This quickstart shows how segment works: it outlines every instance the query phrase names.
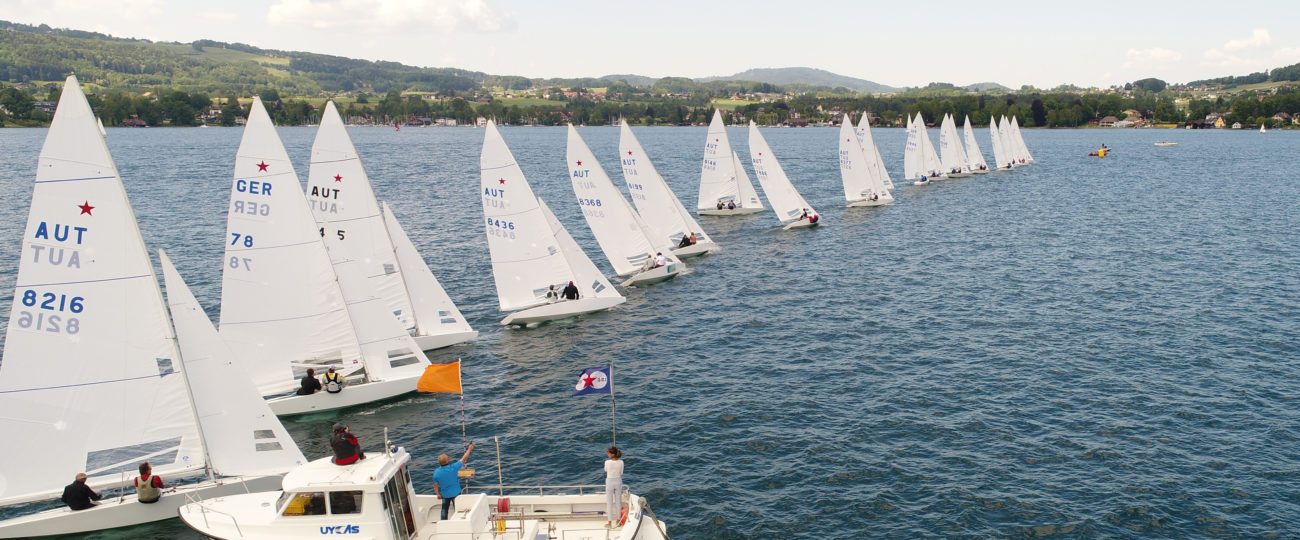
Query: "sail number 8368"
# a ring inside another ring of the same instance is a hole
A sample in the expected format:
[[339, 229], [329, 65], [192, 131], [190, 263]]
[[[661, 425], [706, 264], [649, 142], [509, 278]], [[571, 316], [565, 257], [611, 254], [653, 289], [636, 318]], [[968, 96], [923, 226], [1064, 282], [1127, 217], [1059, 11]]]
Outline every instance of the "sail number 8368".
[[29, 289], [23, 292], [21, 299], [22, 306], [37, 308], [36, 312], [20, 310], [16, 322], [20, 328], [57, 333], [78, 334], [80, 329], [79, 318], [70, 316], [44, 313], [43, 311], [78, 314], [84, 311], [84, 298], [80, 296], [69, 297], [65, 294], [56, 294], [51, 292], [39, 293], [34, 290]]

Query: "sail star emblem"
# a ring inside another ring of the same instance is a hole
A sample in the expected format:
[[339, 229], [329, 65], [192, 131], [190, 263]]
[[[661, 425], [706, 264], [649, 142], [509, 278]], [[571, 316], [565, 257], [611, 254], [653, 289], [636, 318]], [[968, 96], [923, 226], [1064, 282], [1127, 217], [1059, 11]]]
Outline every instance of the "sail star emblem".
[[579, 167], [580, 165], [581, 167], [582, 163], [581, 161], [577, 161], [576, 163]]
[[634, 153], [630, 150], [626, 153], [630, 156]]
[[260, 173], [262, 171], [267, 171], [269, 165], [264, 162], [264, 160], [257, 164]]
[[342, 176], [337, 174], [336, 175], [334, 178], [336, 182], [341, 182], [342, 180]]
[[502, 179], [499, 179], [499, 183], [503, 185], [506, 182], [504, 178], [500, 178]]
[[92, 215], [93, 217], [92, 210], [96, 207], [89, 205], [88, 200], [81, 205], [77, 205], [81, 212], [79, 215]]

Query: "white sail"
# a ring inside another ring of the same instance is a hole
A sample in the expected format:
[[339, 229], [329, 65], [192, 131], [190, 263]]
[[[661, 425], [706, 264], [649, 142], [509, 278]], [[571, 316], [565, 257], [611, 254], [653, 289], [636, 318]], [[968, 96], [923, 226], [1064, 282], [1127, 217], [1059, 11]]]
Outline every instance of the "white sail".
[[284, 427], [243, 372], [243, 367], [233, 355], [167, 256], [160, 249], [159, 254], [168, 302], [181, 352], [185, 376], [189, 384], [195, 410], [214, 472], [225, 476], [282, 474], [307, 461]]
[[582, 212], [597, 241], [617, 275], [626, 276], [639, 272], [647, 258], [652, 258], [657, 253], [668, 253], [672, 245], [648, 231], [644, 223], [613, 184], [575, 128], [571, 124], [568, 128], [566, 159], [569, 167], [571, 184]]
[[996, 163], [995, 169], [1006, 169], [1011, 162], [1011, 157], [1008, 153], [999, 131], [997, 119], [991, 116], [989, 122], [991, 142]]
[[172, 477], [204, 468], [205, 461], [162, 295], [135, 218], [118, 173], [90, 107], [75, 77], [68, 78], [39, 156], [28, 221], [23, 236], [0, 373], [0, 427], [11, 442], [0, 447], [0, 505], [56, 498], [75, 473], [85, 471], [92, 486], [116, 485], [147, 458], [157, 474]]
[[[369, 179], [333, 101], [328, 101], [325, 106], [313, 145], [305, 195], [321, 233], [339, 240], [332, 250], [343, 250], [346, 257], [357, 262], [391, 311], [406, 329], [415, 330], [417, 323], [383, 218]], [[333, 228], [324, 228], [326, 222], [333, 224]]]
[[716, 210], [719, 202], [725, 205], [733, 201], [738, 207], [757, 210], [763, 207], [752, 184], [736, 160], [728, 161], [727, 156], [733, 153], [720, 112], [716, 109], [709, 128], [704, 148], [697, 210]]
[[980, 149], [970, 122], [968, 114], [964, 120], [963, 133], [968, 166], [972, 171], [987, 170], [987, 164]]
[[863, 150], [864, 156], [869, 162], [869, 166], [874, 170], [874, 176], [881, 180], [886, 189], [893, 190], [894, 186], [885, 165], [878, 148], [874, 141], [870, 128], [870, 114], [863, 112], [855, 131]]
[[969, 172], [968, 161], [956, 130], [955, 123], [951, 115], [945, 114], [940, 129], [940, 148], [941, 152], [940, 161], [944, 171], [949, 174], [960, 174]]
[[406, 294], [411, 300], [417, 326], [415, 330], [418, 343], [421, 336], [449, 336], [440, 343], [450, 344], [474, 339], [477, 335], [449, 296], [445, 291], [400, 225], [386, 202], [381, 204], [381, 211], [406, 288]]
[[859, 140], [850, 116], [846, 113], [841, 124], [838, 147], [839, 162], [846, 201], [850, 203], [861, 202], [883, 204], [892, 201], [892, 197], [884, 185], [876, 175], [870, 159], [866, 157], [863, 147]]
[[928, 136], [927, 128], [919, 111], [916, 118], [915, 127], [917, 131], [920, 150], [920, 166], [922, 174], [931, 177], [945, 177], [945, 172], [937, 154], [934, 146]]
[[657, 236], [657, 241], [675, 246], [679, 244], [683, 235], [695, 234], [698, 243], [710, 242], [708, 235], [687, 211], [665, 181], [659, 174], [625, 120], [620, 120], [620, 136], [619, 153], [626, 185], [638, 212], [648, 226]]
[[[367, 265], [358, 259], [352, 258], [347, 249], [343, 247], [345, 240], [336, 235], [326, 234], [325, 239], [345, 302], [366, 371], [367, 382], [414, 378], [419, 377], [430, 362], [410, 334], [389, 311], [385, 299], [376, 290], [374, 281], [367, 279]], [[326, 231], [331, 230], [332, 223], [325, 222]]]
[[620, 296], [601, 275], [599, 279], [580, 277], [577, 271], [585, 268], [582, 264], [569, 261], [580, 256], [590, 265], [590, 261], [574, 243], [572, 252], [564, 250], [536, 197], [493, 121], [488, 121], [481, 157], [481, 196], [486, 221], [485, 225], [500, 309], [504, 311], [513, 311], [546, 304], [548, 287], [554, 285], [558, 291], [573, 280], [584, 296]]
[[749, 146], [752, 164], [766, 197], [782, 224], [797, 219], [806, 211], [810, 216], [817, 213], [798, 192], [794, 187], [757, 127], [752, 120], [749, 125]]
[[921, 150], [919, 132], [916, 128], [914, 119], [910, 115], [907, 119], [907, 128], [906, 126], [907, 137], [905, 145], [904, 164], [904, 179], [908, 180], [920, 178], [923, 173], [922, 167]]
[[[326, 105], [313, 147], [306, 196], [322, 235], [338, 240], [337, 245], [348, 259], [361, 266], [362, 273], [404, 329], [416, 338], [443, 346], [474, 338], [472, 331], [409, 241], [391, 213], [382, 212], [367, 175], [335, 105], [331, 100]], [[399, 246], [398, 234], [405, 245]], [[327, 231], [326, 222], [334, 224]]]
[[289, 390], [298, 385], [291, 366], [341, 360], [345, 369], [360, 368], [360, 351], [332, 265], [289, 158], [259, 98], [254, 99], [235, 162], [228, 219], [223, 272], [220, 332], [238, 358], [244, 361], [248, 374], [264, 396]]
[[1034, 160], [1025, 143], [1017, 119], [1014, 115], [1011, 120], [1012, 128], [1017, 146], [1021, 157], [1028, 163], [1032, 163]]
[[543, 200], [539, 198], [537, 202], [547, 224], [559, 247], [564, 259], [572, 274], [572, 280], [582, 292], [583, 297], [610, 298], [622, 299], [622, 295], [613, 287], [605, 276], [583, 251], [555, 216]]

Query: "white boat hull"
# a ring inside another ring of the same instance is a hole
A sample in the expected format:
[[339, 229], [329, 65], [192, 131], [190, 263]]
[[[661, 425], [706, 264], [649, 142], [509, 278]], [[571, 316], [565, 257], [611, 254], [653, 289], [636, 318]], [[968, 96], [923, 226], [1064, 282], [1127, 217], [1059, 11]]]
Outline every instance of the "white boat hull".
[[863, 199], [847, 203], [847, 207], [867, 207], [882, 206], [888, 204], [889, 200], [881, 198], [875, 200]]
[[680, 265], [673, 263], [672, 263], [635, 274], [622, 283], [623, 286], [628, 287], [644, 286], [668, 280], [677, 276], [680, 272]]
[[288, 416], [335, 410], [390, 398], [415, 391], [418, 377], [369, 382], [346, 386], [341, 392], [333, 393], [321, 391], [305, 396], [293, 395], [270, 399], [266, 402], [277, 416]]
[[541, 305], [510, 314], [501, 321], [501, 325], [533, 325], [552, 320], [568, 318], [611, 308], [626, 301], [624, 297], [592, 297]]
[[820, 220], [814, 223], [809, 220], [797, 220], [786, 224], [783, 228], [783, 230], [790, 230], [804, 228], [808, 228], [820, 225], [822, 220]]
[[466, 342], [471, 341], [477, 338], [478, 332], [473, 330], [466, 332], [457, 332], [445, 334], [427, 335], [422, 335], [414, 336], [414, 340], [422, 350], [428, 351], [450, 346]]
[[961, 173], [948, 173], [946, 174], [947, 178], [959, 178], [966, 177], [970, 175], [970, 173], [963, 172]]
[[747, 208], [723, 209], [697, 209], [697, 214], [701, 215], [718, 216], [723, 216], [744, 215], [758, 213], [765, 209], [761, 207], [753, 208], [745, 207]]
[[90, 509], [73, 511], [65, 506], [7, 520], [0, 522], [0, 538], [22, 538], [85, 533], [95, 531], [136, 525], [175, 518], [180, 507], [188, 502], [186, 495], [197, 497], [213, 497], [276, 490], [280, 488], [282, 476], [268, 476], [243, 479], [227, 478], [176, 487], [174, 491], [168, 489], [157, 503], [141, 504], [133, 492], [120, 498], [106, 499]]
[[973, 174], [986, 174], [990, 171], [986, 170], [973, 169], [971, 172]]
[[671, 253], [679, 259], [682, 259], [701, 256], [718, 248], [717, 244], [712, 242], [697, 242], [696, 244], [681, 248], [671, 249]]

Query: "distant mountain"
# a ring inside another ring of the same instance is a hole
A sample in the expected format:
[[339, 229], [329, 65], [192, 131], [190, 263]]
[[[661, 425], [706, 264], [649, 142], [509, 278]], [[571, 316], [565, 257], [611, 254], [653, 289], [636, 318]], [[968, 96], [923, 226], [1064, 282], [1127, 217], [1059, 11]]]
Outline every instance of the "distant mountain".
[[962, 88], [968, 91], [975, 92], [1009, 92], [1011, 89], [1000, 84], [992, 82], [981, 82], [967, 85]]
[[729, 76], [716, 76], [694, 79], [698, 82], [707, 82], [719, 80], [737, 80], [763, 82], [783, 86], [794, 85], [822, 86], [831, 88], [844, 87], [857, 92], [884, 93], [896, 92], [902, 89], [866, 80], [836, 74], [825, 70], [803, 67], [789, 67], [785, 68], [762, 68], [752, 69]]
[[652, 87], [658, 79], [652, 77], [630, 74], [613, 74], [600, 77], [598, 78], [605, 81], [614, 82], [621, 80], [632, 86], [646, 88]]

